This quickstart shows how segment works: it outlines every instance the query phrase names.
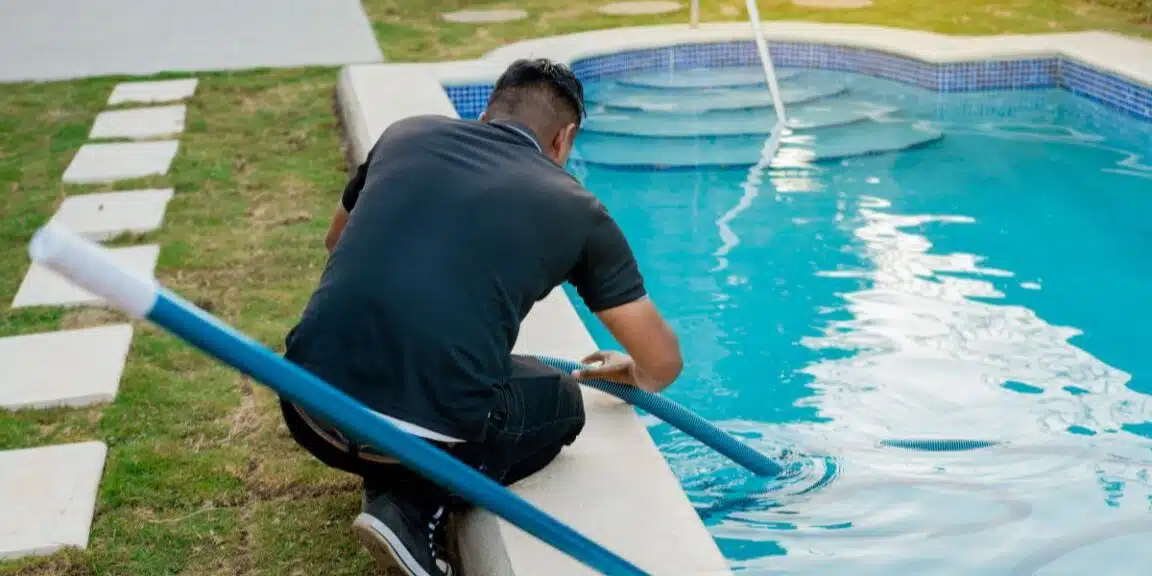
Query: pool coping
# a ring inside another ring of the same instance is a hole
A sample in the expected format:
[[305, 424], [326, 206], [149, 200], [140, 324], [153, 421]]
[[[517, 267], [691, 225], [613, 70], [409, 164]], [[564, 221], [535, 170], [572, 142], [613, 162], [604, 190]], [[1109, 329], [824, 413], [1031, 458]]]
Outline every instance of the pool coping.
[[[653, 574], [731, 574], [727, 563], [635, 412], [615, 399], [590, 389], [584, 391], [589, 423], [580, 439], [545, 470], [513, 487], [513, 491]], [[543, 56], [575, 65], [581, 61], [631, 51], [752, 40], [747, 22], [704, 24], [694, 29], [684, 25], [618, 28], [523, 41], [504, 46], [476, 60], [429, 63], [389, 63], [346, 66], [341, 72], [336, 95], [352, 161], [362, 161], [378, 135], [392, 123], [407, 116], [429, 114], [459, 117], [456, 104], [448, 94], [449, 86], [490, 86], [513, 59]], [[1139, 85], [1152, 95], [1152, 43], [1106, 32], [1087, 32], [979, 37], [953, 36], [877, 26], [768, 21], [763, 27], [771, 42], [845, 47], [908, 58], [930, 64], [955, 64], [993, 60], [1066, 59]], [[474, 576], [592, 574], [590, 570], [485, 511], [475, 511], [459, 522], [460, 551], [466, 572]], [[596, 346], [564, 290], [557, 289], [535, 307], [523, 325], [516, 352], [551, 355], [577, 360]]]

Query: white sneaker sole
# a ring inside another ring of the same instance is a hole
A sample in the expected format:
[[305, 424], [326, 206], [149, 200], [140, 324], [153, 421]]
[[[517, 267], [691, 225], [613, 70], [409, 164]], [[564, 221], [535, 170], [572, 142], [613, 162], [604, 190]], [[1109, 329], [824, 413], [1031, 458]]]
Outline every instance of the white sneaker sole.
[[431, 576], [427, 571], [423, 569], [411, 554], [403, 545], [398, 536], [385, 525], [370, 514], [360, 513], [353, 522], [353, 530], [362, 543], [372, 555], [386, 576]]

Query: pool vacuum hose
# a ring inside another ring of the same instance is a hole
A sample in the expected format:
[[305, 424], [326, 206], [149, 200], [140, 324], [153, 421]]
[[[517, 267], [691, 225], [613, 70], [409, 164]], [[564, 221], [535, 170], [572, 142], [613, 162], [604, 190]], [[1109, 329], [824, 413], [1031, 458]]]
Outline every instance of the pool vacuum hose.
[[[599, 379], [588, 379], [580, 382], [617, 397], [634, 406], [644, 410], [701, 442], [760, 476], [774, 477], [780, 474], [781, 468], [776, 462], [677, 403], [662, 396], [633, 387]], [[545, 364], [569, 373], [586, 367], [579, 363], [555, 357], [536, 356]]]

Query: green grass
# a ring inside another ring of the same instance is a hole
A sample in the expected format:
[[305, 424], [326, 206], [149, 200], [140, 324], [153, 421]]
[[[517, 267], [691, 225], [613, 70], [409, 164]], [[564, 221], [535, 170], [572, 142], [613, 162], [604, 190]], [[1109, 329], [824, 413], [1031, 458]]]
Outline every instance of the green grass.
[[[261, 537], [276, 527], [281, 507], [314, 506], [319, 513], [352, 494], [352, 478], [326, 471], [295, 448], [277, 421], [273, 396], [154, 327], [139, 323], [116, 402], [102, 407], [0, 414], [0, 450], [100, 438], [110, 446], [89, 551], [0, 564], [0, 574], [154, 574], [259, 572], [253, 558], [270, 557], [309, 574], [333, 569], [315, 564], [306, 549], [281, 546], [283, 539]], [[176, 190], [163, 230], [130, 241], [157, 242], [162, 248], [157, 275], [166, 284], [275, 348], [303, 305], [323, 263], [322, 235], [345, 176], [337, 124], [332, 112], [333, 68], [200, 75], [201, 85], [189, 104], [187, 130], [169, 177], [124, 183], [117, 187], [173, 186]], [[0, 171], [6, 196], [0, 226], [0, 297], [10, 302], [27, 268], [26, 241], [66, 195], [112, 188], [61, 185], [60, 177], [110, 93], [116, 78], [73, 82], [6, 86], [0, 89]], [[0, 318], [6, 336], [125, 320], [118, 315], [95, 309], [12, 310], [5, 306]], [[309, 541], [325, 549], [350, 549], [346, 529], [337, 538]], [[313, 525], [295, 526], [302, 535], [318, 533]]]
[[[347, 526], [357, 506], [356, 479], [325, 469], [294, 446], [280, 422], [273, 395], [147, 324], [138, 324], [118, 398], [107, 407], [0, 413], [0, 450], [99, 439], [110, 446], [88, 551], [0, 563], [0, 575], [98, 575], [373, 574], [368, 556], [356, 547]], [[327, 68], [198, 75], [202, 82], [189, 104], [186, 133], [180, 138], [180, 151], [168, 176], [116, 184], [115, 189], [169, 185], [177, 190], [162, 231], [115, 243], [156, 242], [162, 247], [157, 276], [168, 285], [276, 350], [307, 299], [323, 264], [322, 236], [347, 174], [331, 100], [338, 70]], [[28, 266], [26, 242], [67, 195], [114, 187], [61, 185], [61, 176], [120, 77], [0, 87], [0, 300], [10, 302]], [[686, 14], [621, 19], [597, 15], [593, 1], [520, 0], [532, 17], [523, 22], [479, 27], [441, 23], [439, 13], [477, 4], [436, 0], [365, 0], [365, 7], [388, 60], [471, 58], [515, 39], [623, 25], [684, 22]], [[877, 0], [874, 7], [850, 11], [818, 11], [796, 8], [786, 1], [760, 2], [767, 18], [876, 23], [964, 34], [1100, 29], [1150, 36], [1141, 11], [1054, 0], [945, 2]], [[15, 310], [0, 305], [0, 336], [124, 321], [118, 315], [96, 309], [65, 310], [50, 308]], [[743, 19], [739, 0], [703, 0], [705, 21]], [[1147, 0], [1107, 0], [1119, 6]]]

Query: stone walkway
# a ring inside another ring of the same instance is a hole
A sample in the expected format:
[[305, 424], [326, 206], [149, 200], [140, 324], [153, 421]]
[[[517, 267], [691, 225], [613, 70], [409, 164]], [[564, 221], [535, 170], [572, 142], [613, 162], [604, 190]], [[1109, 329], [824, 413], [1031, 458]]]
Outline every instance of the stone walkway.
[[[107, 449], [101, 441], [0, 451], [0, 559], [51, 553], [69, 546], [86, 548]], [[133, 326], [125, 322], [101, 326], [0, 338], [0, 408], [30, 410], [114, 403], [133, 337]], [[175, 137], [184, 131], [186, 108], [182, 101], [195, 94], [196, 79], [120, 83], [107, 100], [109, 108], [94, 119], [88, 143], [81, 147], [63, 174], [66, 182], [110, 182], [166, 173], [179, 147]], [[144, 234], [161, 228], [173, 189], [150, 189], [73, 195], [64, 200], [50, 220], [90, 239], [102, 242], [126, 234]], [[55, 307], [102, 306], [101, 300], [48, 270], [32, 264], [28, 270], [10, 306], [15, 307]], [[155, 243], [113, 248], [114, 254], [128, 266], [145, 275], [153, 274], [161, 247]]]
[[31, 1], [9, 0], [0, 4], [0, 82], [69, 79], [117, 74], [148, 75], [164, 71], [191, 72], [378, 62], [383, 59], [369, 22], [358, 0], [197, 0], [191, 3], [156, 0], [39, 0]]

